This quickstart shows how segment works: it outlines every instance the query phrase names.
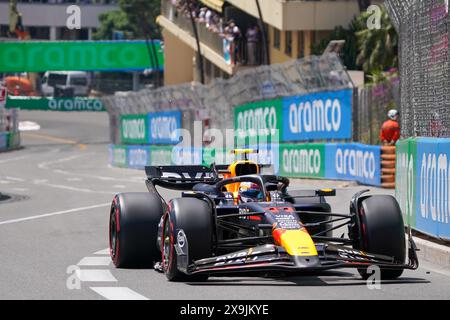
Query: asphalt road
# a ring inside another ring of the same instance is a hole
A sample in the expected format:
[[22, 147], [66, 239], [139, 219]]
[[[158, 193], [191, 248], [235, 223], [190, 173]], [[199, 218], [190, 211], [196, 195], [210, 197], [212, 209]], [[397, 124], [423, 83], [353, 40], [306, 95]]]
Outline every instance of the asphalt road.
[[[328, 272], [324, 274], [284, 278], [213, 278], [203, 283], [172, 283], [167, 281], [165, 276], [153, 270], [120, 270], [114, 268], [107, 254], [108, 240], [108, 213], [110, 201], [115, 193], [129, 191], [146, 191], [144, 183], [144, 173], [136, 170], [113, 168], [108, 165], [108, 119], [105, 113], [71, 113], [21, 112], [21, 120], [36, 121], [42, 128], [38, 131], [24, 132], [22, 138], [24, 149], [0, 154], [0, 192], [12, 195], [11, 200], [0, 202], [0, 299], [225, 299], [450, 299], [450, 270], [441, 270], [436, 266], [424, 264], [416, 271], [406, 271], [399, 280], [382, 282], [380, 289], [369, 289], [364, 281], [352, 270]], [[321, 186], [333, 186], [338, 188], [337, 198], [329, 198], [335, 212], [347, 212], [350, 199], [353, 193], [366, 187], [343, 182], [297, 180], [293, 184], [300, 189]], [[163, 192], [166, 197], [177, 196], [174, 192]], [[374, 193], [387, 193], [383, 190], [371, 188]]]

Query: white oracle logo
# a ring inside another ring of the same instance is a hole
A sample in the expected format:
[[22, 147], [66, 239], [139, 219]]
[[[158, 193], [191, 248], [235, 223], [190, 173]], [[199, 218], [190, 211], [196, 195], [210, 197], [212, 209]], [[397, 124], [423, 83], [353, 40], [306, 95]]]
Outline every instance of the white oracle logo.
[[338, 99], [331, 100], [331, 99], [324, 100], [318, 99], [311, 102], [301, 102], [300, 104], [292, 103], [289, 108], [289, 128], [291, 132], [296, 134], [304, 132], [306, 133], [315, 132], [338, 132], [341, 126], [342, 115], [341, 104]]
[[287, 149], [283, 151], [283, 168], [285, 172], [293, 173], [308, 174], [317, 174], [320, 172], [321, 162], [321, 155], [319, 149], [314, 149], [306, 150], [308, 149], [292, 150], [287, 150]]
[[338, 174], [345, 175], [349, 174], [354, 177], [359, 177], [368, 179], [372, 179], [375, 177], [376, 167], [376, 162], [374, 153], [369, 151], [346, 149], [343, 152], [342, 148], [338, 148], [336, 152], [336, 157], [335, 161], [336, 167], [336, 171]]
[[419, 186], [420, 194], [420, 207], [421, 217], [427, 219], [431, 216], [431, 220], [448, 224], [450, 212], [450, 197], [449, 178], [450, 166], [447, 154], [423, 153], [421, 161]]

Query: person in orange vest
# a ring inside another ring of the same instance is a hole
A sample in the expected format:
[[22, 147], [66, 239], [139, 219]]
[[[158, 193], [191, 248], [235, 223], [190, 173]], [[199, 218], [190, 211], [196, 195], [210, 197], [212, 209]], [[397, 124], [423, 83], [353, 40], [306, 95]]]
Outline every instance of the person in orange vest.
[[387, 114], [389, 119], [383, 123], [383, 124], [380, 131], [380, 140], [386, 145], [395, 145], [396, 141], [400, 138], [400, 126], [398, 122], [399, 114], [398, 110], [392, 109]]

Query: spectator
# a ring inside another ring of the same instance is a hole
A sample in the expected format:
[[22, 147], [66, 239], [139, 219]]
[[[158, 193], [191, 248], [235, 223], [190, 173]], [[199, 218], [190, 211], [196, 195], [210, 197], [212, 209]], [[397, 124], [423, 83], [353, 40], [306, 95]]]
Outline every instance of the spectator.
[[396, 109], [391, 109], [388, 113], [388, 120], [384, 122], [381, 128], [380, 135], [380, 140], [386, 145], [395, 145], [396, 141], [400, 138], [400, 127], [398, 123], [399, 113]]
[[250, 65], [258, 65], [259, 63], [259, 55], [258, 57], [259, 49], [259, 31], [257, 26], [253, 26], [248, 28], [246, 33], [247, 47], [247, 64]]

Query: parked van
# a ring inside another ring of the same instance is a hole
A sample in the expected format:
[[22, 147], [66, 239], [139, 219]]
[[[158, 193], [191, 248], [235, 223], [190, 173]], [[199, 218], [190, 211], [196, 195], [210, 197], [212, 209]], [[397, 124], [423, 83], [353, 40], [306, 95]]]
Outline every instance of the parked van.
[[56, 86], [63, 89], [68, 88], [73, 88], [74, 96], [88, 96], [90, 89], [90, 83], [89, 78], [87, 72], [79, 71], [49, 71], [44, 74], [41, 85], [42, 94], [45, 96], [54, 96]]

